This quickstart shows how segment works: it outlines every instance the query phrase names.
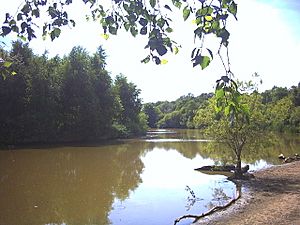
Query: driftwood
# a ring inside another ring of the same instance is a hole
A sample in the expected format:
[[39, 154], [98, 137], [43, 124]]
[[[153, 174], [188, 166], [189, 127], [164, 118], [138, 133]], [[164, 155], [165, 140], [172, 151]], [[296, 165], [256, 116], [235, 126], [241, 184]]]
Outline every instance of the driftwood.
[[284, 163], [288, 163], [296, 161], [300, 161], [300, 157], [297, 153], [295, 154], [294, 155], [294, 156], [285, 157], [283, 154], [281, 154], [277, 157], [282, 160], [283, 160]]
[[235, 170], [235, 166], [233, 165], [226, 165], [222, 166], [205, 166], [198, 168], [197, 168], [194, 170], [201, 171], [219, 171], [228, 172], [233, 171]]
[[193, 223], [197, 222], [198, 220], [214, 213], [215, 212], [222, 210], [223, 210], [228, 207], [235, 203], [241, 196], [241, 188], [238, 184], [237, 186], [237, 194], [236, 198], [235, 198], [230, 201], [225, 205], [221, 206], [216, 206], [211, 209], [207, 212], [200, 215], [190, 215], [190, 214], [182, 216], [178, 218], [174, 221], [174, 225], [175, 225], [181, 221], [183, 219], [191, 218], [194, 219]]
[[[206, 173], [209, 172], [216, 172], [215, 174], [219, 174], [218, 172], [234, 172], [236, 169], [237, 168], [233, 165], [225, 165], [223, 166], [205, 166], [198, 168], [195, 169], [195, 170]], [[249, 171], [249, 165], [247, 165], [241, 168], [242, 175], [243, 174]]]

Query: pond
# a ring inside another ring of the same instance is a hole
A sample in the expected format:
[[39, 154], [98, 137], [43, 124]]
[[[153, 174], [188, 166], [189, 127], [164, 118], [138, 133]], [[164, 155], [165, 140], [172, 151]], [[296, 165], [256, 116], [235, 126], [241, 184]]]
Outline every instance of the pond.
[[[172, 225], [175, 219], [186, 214], [200, 214], [207, 211], [215, 205], [223, 205], [236, 195], [236, 186], [221, 175], [209, 175], [193, 170], [201, 166], [226, 163], [231, 163], [233, 158], [229, 150], [221, 146], [212, 147], [211, 142], [203, 138], [200, 133], [194, 130], [156, 130], [151, 132], [144, 138], [97, 146], [76, 146], [22, 149], [5, 151], [0, 151], [0, 224], [11, 225], [75, 225], [79, 224], [124, 225]], [[299, 152], [300, 146], [299, 136], [286, 136], [276, 137], [276, 144], [244, 154], [245, 163], [250, 164], [250, 171], [281, 163], [277, 157], [280, 153], [290, 155]], [[180, 224], [190, 224], [191, 220], [183, 220]]]

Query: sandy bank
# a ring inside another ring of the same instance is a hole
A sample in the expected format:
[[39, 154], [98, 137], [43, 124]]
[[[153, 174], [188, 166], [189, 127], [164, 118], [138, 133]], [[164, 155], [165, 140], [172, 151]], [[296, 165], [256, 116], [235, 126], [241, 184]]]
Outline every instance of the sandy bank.
[[249, 190], [247, 193], [243, 193], [241, 198], [232, 206], [227, 209], [214, 214], [205, 218], [199, 220], [195, 225], [243, 225], [264, 224], [273, 225], [277, 224], [284, 225], [300, 225], [300, 161], [295, 162], [278, 166], [274, 166], [263, 170], [257, 171], [253, 180], [243, 182], [243, 186]]

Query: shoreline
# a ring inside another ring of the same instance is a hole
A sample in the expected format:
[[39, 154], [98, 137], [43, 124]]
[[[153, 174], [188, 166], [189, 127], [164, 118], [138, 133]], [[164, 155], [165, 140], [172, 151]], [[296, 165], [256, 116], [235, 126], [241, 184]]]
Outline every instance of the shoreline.
[[236, 203], [228, 208], [201, 219], [192, 224], [195, 225], [240, 225], [267, 224], [271, 225], [280, 224], [289, 224], [293, 225], [300, 224], [300, 161], [273, 166], [254, 172], [255, 178], [247, 181], [241, 181], [243, 190], [241, 198], [236, 201]]

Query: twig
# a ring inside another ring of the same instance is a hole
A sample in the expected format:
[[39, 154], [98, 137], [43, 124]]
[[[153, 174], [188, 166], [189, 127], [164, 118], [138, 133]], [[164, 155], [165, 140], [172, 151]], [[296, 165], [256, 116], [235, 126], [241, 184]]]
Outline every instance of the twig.
[[203, 213], [200, 215], [185, 215], [178, 218], [174, 221], [174, 225], [175, 225], [183, 219], [192, 218], [194, 219], [193, 223], [197, 222], [200, 219], [206, 216], [210, 215], [215, 212], [218, 211], [222, 210], [230, 206], [238, 200], [241, 196], [241, 189], [237, 187], [237, 197], [233, 199], [225, 205], [221, 206], [216, 206], [212, 208], [212, 209], [205, 213]]

